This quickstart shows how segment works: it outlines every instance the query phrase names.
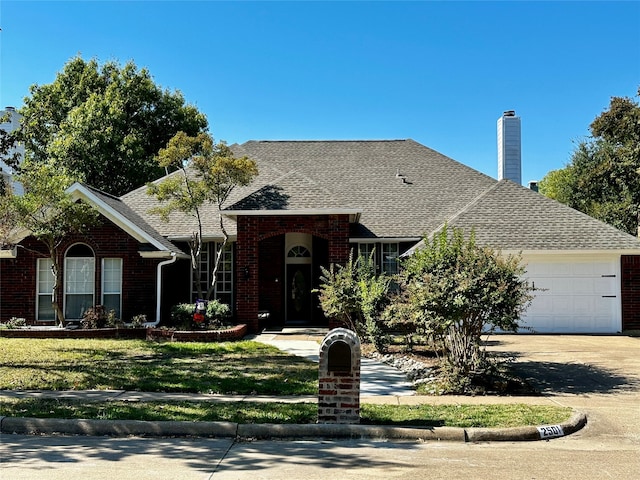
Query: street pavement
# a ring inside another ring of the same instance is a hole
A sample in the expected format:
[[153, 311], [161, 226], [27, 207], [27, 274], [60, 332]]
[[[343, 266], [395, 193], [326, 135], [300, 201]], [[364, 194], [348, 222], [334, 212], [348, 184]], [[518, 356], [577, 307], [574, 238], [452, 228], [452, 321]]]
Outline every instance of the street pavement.
[[373, 439], [331, 440], [309, 439], [294, 441], [237, 441], [233, 438], [141, 438], [0, 435], [0, 480], [39, 479], [130, 479], [231, 479], [241, 478], [264, 479], [302, 478], [306, 480], [331, 478], [352, 479], [404, 478], [409, 479], [599, 479], [603, 478], [640, 479], [640, 339], [621, 336], [526, 336], [502, 335], [492, 337], [487, 346], [490, 350], [514, 357], [521, 374], [537, 385], [544, 394], [540, 397], [425, 397], [402, 395], [377, 396], [368, 398], [400, 403], [417, 402], [460, 404], [520, 402], [565, 405], [584, 412], [588, 418], [587, 426], [572, 435], [547, 441], [529, 442], [390, 442]]

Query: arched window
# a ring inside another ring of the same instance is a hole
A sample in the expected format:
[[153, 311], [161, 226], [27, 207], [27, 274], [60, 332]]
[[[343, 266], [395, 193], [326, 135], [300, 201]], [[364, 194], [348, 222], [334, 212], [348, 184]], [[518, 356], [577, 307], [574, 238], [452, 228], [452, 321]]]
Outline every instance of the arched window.
[[65, 319], [72, 320], [82, 319], [85, 311], [89, 308], [94, 306], [95, 272], [95, 258], [92, 249], [88, 246], [84, 244], [75, 244], [67, 250], [65, 257], [64, 276], [64, 289]]
[[289, 251], [287, 255], [290, 258], [307, 258], [311, 257], [311, 253], [310, 252], [306, 247], [302, 246], [293, 246]]

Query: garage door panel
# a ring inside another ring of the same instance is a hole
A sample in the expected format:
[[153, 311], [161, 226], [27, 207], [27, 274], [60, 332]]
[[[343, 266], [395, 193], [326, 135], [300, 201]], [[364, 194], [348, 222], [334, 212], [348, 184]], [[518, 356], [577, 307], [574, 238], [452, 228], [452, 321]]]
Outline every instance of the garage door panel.
[[575, 261], [562, 260], [529, 262], [526, 277], [539, 290], [534, 293], [535, 297], [524, 318], [524, 324], [541, 333], [613, 333], [621, 329], [619, 258], [593, 259], [583, 257]]

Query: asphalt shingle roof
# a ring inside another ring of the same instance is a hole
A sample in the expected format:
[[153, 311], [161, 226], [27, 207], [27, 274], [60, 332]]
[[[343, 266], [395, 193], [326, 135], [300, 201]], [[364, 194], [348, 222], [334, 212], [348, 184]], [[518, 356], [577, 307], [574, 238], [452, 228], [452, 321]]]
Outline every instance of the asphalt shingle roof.
[[[466, 229], [475, 228], [478, 242], [498, 248], [520, 250], [565, 250], [640, 249], [640, 241], [634, 237], [509, 181], [498, 181], [412, 140], [391, 140], [387, 141], [252, 141], [230, 147], [236, 156], [247, 156], [257, 162], [259, 175], [250, 186], [235, 189], [224, 208], [228, 210], [329, 210], [339, 208], [362, 210], [360, 221], [352, 234], [360, 238], [419, 238], [436, 230], [446, 223]], [[148, 211], [157, 204], [144, 187], [121, 197], [123, 202], [139, 215], [152, 228], [164, 236], [187, 236], [196, 229], [195, 219], [183, 214], [174, 214], [167, 223]], [[220, 237], [215, 206], [207, 205], [202, 210], [204, 237]], [[230, 234], [235, 234], [235, 222], [227, 218], [225, 224]]]
[[168, 251], [178, 253], [184, 253], [179, 249], [175, 245], [160, 234], [152, 227], [139, 215], [131, 208], [119, 198], [110, 195], [94, 188], [84, 185], [88, 189], [103, 202], [119, 213], [122, 216], [134, 224], [141, 230], [160, 244]]
[[636, 249], [640, 248], [640, 240], [611, 226], [544, 196], [507, 180], [502, 180], [448, 221], [449, 225], [468, 230], [475, 229], [477, 241], [482, 244], [508, 250], [603, 250]]

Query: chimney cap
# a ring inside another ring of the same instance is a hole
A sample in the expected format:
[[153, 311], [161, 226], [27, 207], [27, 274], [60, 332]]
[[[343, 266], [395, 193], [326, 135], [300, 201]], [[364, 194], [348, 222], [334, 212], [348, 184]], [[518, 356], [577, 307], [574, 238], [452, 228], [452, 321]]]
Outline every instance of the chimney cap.
[[515, 116], [515, 110], [506, 110], [508, 111], [504, 111], [503, 114], [504, 116], [508, 116], [510, 117]]
[[8, 106], [4, 108], [8, 111], [14, 111], [16, 110], [15, 107], [11, 106]]

